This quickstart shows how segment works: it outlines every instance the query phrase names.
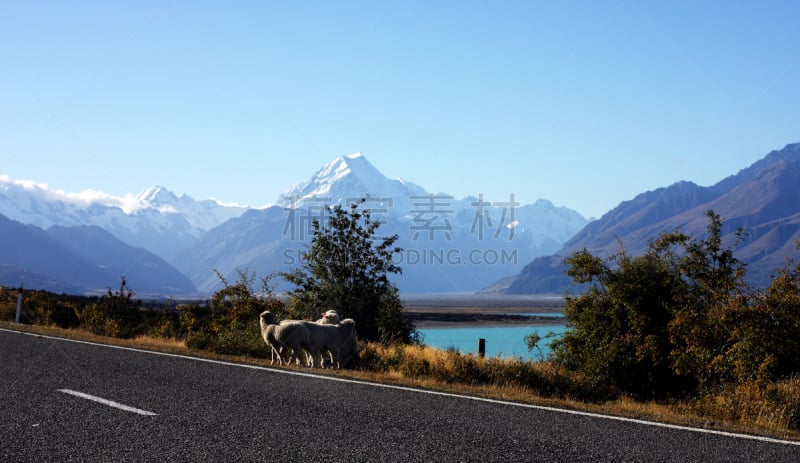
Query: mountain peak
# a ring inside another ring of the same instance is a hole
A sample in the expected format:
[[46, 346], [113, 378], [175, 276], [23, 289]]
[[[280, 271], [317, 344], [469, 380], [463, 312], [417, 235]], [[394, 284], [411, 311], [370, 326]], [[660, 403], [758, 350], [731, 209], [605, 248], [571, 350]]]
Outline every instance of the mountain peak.
[[368, 195], [374, 197], [406, 198], [410, 196], [427, 194], [423, 189], [411, 183], [389, 179], [370, 163], [362, 153], [357, 153], [341, 156], [326, 164], [314, 174], [309, 181], [295, 186], [286, 191], [280, 198], [279, 203], [286, 205], [290, 205], [300, 201], [323, 201], [329, 204], [342, 204]]
[[386, 179], [386, 177], [371, 164], [362, 153], [358, 152], [353, 154], [338, 157], [333, 161], [327, 164], [315, 174], [314, 178], [325, 180], [336, 181], [347, 175], [354, 175], [357, 177], [367, 179]]
[[147, 202], [153, 205], [175, 204], [178, 200], [177, 196], [172, 192], [164, 187], [155, 184], [137, 195], [136, 198], [141, 201]]

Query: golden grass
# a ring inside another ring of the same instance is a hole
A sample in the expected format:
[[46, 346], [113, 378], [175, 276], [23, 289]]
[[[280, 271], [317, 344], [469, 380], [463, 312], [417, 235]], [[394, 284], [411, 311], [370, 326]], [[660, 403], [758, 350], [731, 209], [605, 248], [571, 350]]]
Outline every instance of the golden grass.
[[[364, 344], [362, 348], [362, 368], [358, 370], [314, 370], [319, 374], [502, 400], [598, 413], [705, 428], [762, 435], [800, 441], [800, 377], [771, 384], [746, 384], [695, 400], [666, 403], [637, 401], [626, 397], [611, 401], [590, 401], [576, 399], [594, 385], [578, 373], [568, 372], [549, 362], [527, 362], [511, 359], [486, 358], [423, 346]], [[68, 330], [55, 327], [24, 325], [0, 322], [0, 327], [14, 330], [79, 340], [264, 366], [269, 366], [269, 359], [216, 354], [187, 348], [183, 341], [148, 336], [126, 339], [109, 338], [74, 329]], [[296, 366], [278, 368], [301, 370]]]

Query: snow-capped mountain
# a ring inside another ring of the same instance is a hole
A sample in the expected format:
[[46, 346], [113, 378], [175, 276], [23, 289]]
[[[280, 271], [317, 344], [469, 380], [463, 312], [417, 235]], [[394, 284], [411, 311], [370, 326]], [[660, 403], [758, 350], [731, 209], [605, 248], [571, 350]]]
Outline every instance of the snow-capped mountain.
[[502, 220], [506, 235], [516, 235], [510, 230], [532, 234], [537, 245], [550, 241], [563, 243], [587, 223], [586, 219], [574, 211], [564, 207], [556, 207], [549, 200], [539, 199], [532, 204], [523, 205], [511, 197], [496, 202], [474, 196], [457, 199], [445, 193], [431, 194], [419, 185], [399, 179], [389, 179], [371, 164], [361, 152], [339, 157], [318, 170], [309, 181], [292, 187], [282, 194], [277, 203], [285, 208], [318, 207], [322, 204], [348, 204], [361, 198], [368, 198], [366, 206], [407, 221], [418, 221], [420, 226], [429, 221], [436, 215], [443, 221], [440, 227], [448, 228], [444, 221], [459, 228], [478, 226], [478, 218], [488, 225]]
[[307, 182], [293, 186], [280, 197], [276, 206], [261, 210], [252, 210], [213, 229], [171, 261], [175, 267], [187, 274], [201, 291], [213, 291], [221, 285], [213, 270], [217, 270], [230, 279], [235, 279], [237, 269], [247, 269], [263, 274], [290, 270], [300, 266], [303, 253], [310, 241], [312, 220], [324, 218], [326, 205], [347, 204], [366, 198], [364, 208], [372, 210], [373, 218], [382, 221], [379, 235], [399, 235], [398, 244], [404, 251], [395, 257], [404, 272], [394, 279], [402, 292], [446, 293], [475, 291], [500, 277], [516, 273], [534, 257], [552, 253], [589, 221], [574, 211], [541, 199], [530, 205], [522, 205], [512, 197], [496, 201], [475, 197], [458, 199], [443, 193], [431, 194], [417, 184], [387, 178], [360, 153], [338, 158], [322, 167]]
[[153, 186], [136, 195], [136, 199], [144, 204], [165, 214], [179, 214], [186, 218], [187, 222], [197, 229], [208, 230], [215, 227], [232, 218], [239, 216], [250, 207], [227, 204], [223, 204], [214, 199], [196, 200], [185, 194], [177, 196], [172, 192], [161, 186]]
[[552, 253], [588, 222], [575, 211], [541, 200], [525, 206], [513, 197], [487, 199], [476, 197], [458, 199], [443, 193], [431, 194], [419, 185], [399, 179], [388, 179], [360, 153], [339, 157], [322, 167], [306, 182], [293, 186], [278, 198], [275, 206], [259, 210], [226, 205], [214, 200], [197, 201], [186, 195], [177, 195], [162, 186], [154, 186], [136, 195], [117, 197], [93, 190], [65, 194], [46, 185], [0, 177], [0, 213], [13, 220], [41, 228], [97, 226], [129, 245], [155, 253], [188, 277], [200, 292], [212, 292], [221, 286], [215, 270], [234, 281], [238, 270], [245, 269], [265, 275], [271, 272], [289, 271], [298, 267], [311, 237], [311, 222], [325, 215], [325, 205], [346, 204], [366, 198], [365, 208], [371, 211], [374, 219], [383, 222], [378, 232], [382, 235], [397, 234], [400, 238], [397, 243], [404, 251], [395, 258], [404, 271], [395, 281], [402, 292], [465, 292], [476, 291], [503, 276], [515, 274], [535, 257]]
[[244, 212], [247, 208], [239, 206], [226, 206], [212, 200], [197, 201], [186, 195], [178, 196], [162, 187], [152, 187], [139, 194], [117, 197], [93, 190], [85, 190], [79, 193], [67, 193], [36, 182], [13, 180], [6, 176], [0, 176], [0, 214], [17, 221], [44, 229], [54, 226], [97, 226], [108, 231], [128, 244], [146, 249], [165, 259], [171, 258], [179, 251], [187, 247], [208, 230]]
[[300, 204], [324, 203], [329, 204], [346, 204], [364, 197], [369, 196], [382, 207], [389, 207], [393, 210], [409, 210], [410, 198], [429, 194], [420, 186], [400, 179], [389, 179], [379, 171], [360, 153], [350, 155], [338, 157], [318, 170], [309, 181], [293, 186], [280, 196], [278, 204], [285, 207], [294, 207]]

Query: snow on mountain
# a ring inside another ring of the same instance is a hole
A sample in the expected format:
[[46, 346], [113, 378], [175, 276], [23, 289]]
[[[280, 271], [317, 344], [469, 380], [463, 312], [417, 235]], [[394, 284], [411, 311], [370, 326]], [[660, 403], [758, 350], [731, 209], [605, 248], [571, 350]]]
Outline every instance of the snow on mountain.
[[418, 184], [387, 178], [360, 153], [339, 157], [322, 167], [306, 182], [288, 189], [273, 208], [250, 211], [208, 232], [193, 245], [176, 256], [171, 263], [189, 276], [200, 291], [214, 291], [220, 284], [214, 270], [220, 271], [226, 278], [235, 279], [237, 269], [249, 269], [264, 273], [288, 271], [298, 265], [312, 235], [311, 222], [325, 215], [324, 206], [351, 203], [367, 196], [366, 208], [381, 222], [380, 235], [399, 235], [397, 244], [404, 251], [396, 257], [396, 263], [404, 269], [395, 279], [400, 290], [407, 293], [447, 293], [476, 291], [500, 277], [516, 273], [534, 257], [552, 253], [588, 222], [574, 210], [556, 206], [544, 199], [524, 206], [512, 196], [491, 201], [479, 197], [455, 198], [445, 193], [430, 194]]
[[430, 194], [421, 186], [399, 179], [389, 179], [370, 163], [361, 152], [337, 158], [317, 171], [308, 182], [292, 187], [281, 196], [279, 204], [287, 208], [318, 208], [323, 204], [343, 204], [367, 197], [366, 207], [395, 219], [397, 231], [401, 236], [451, 237], [457, 235], [464, 239], [467, 235], [484, 242], [501, 237], [537, 253], [556, 249], [589, 222], [574, 210], [555, 206], [548, 200], [540, 199], [532, 204], [521, 204], [512, 194], [507, 198], [497, 198], [493, 201], [475, 196], [458, 199], [445, 193]]
[[411, 198], [428, 194], [421, 186], [399, 179], [393, 180], [388, 178], [379, 171], [360, 153], [338, 157], [317, 171], [308, 182], [290, 187], [280, 198], [278, 204], [287, 207], [295, 207], [301, 203], [345, 204], [369, 196], [382, 205], [396, 211], [409, 211]]
[[136, 195], [136, 198], [148, 207], [155, 209], [164, 214], [181, 214], [194, 227], [204, 230], [209, 230], [232, 218], [239, 216], [250, 207], [238, 205], [228, 203], [224, 204], [214, 199], [196, 200], [185, 194], [177, 196], [172, 192], [161, 186], [153, 186]]
[[[85, 190], [79, 193], [66, 193], [61, 190], [52, 189], [46, 184], [36, 183], [32, 181], [17, 181], [3, 175], [0, 179], [0, 213], [14, 220], [44, 228], [54, 225], [82, 225], [87, 216], [94, 216], [96, 220], [100, 208], [118, 211], [120, 215], [129, 214], [143, 206], [135, 197], [129, 196], [121, 198], [93, 190]], [[113, 213], [109, 220], [113, 220]]]
[[[290, 187], [279, 199], [278, 204], [288, 208], [319, 206], [323, 204], [344, 204], [369, 196], [366, 206], [383, 211], [389, 215], [400, 217], [404, 220], [418, 223], [420, 227], [434, 219], [441, 221], [440, 227], [471, 228], [478, 221], [484, 221], [488, 224], [502, 222], [508, 236], [528, 234], [536, 246], [552, 247], [552, 243], [563, 243], [587, 223], [586, 219], [576, 212], [564, 207], [557, 207], [547, 200], [539, 199], [534, 204], [522, 205], [511, 196], [500, 201], [490, 201], [475, 197], [457, 199], [445, 193], [430, 194], [421, 186], [399, 179], [389, 179], [370, 163], [361, 152], [339, 157], [322, 167], [307, 182]], [[516, 233], [509, 232], [513, 228]]]
[[147, 249], [166, 259], [170, 258], [177, 252], [189, 245], [205, 232], [231, 218], [241, 215], [248, 208], [240, 206], [224, 206], [213, 200], [196, 201], [187, 195], [178, 196], [163, 187], [154, 186], [137, 195], [129, 194], [123, 197], [118, 197], [94, 190], [85, 190], [79, 193], [68, 193], [37, 182], [13, 180], [6, 176], [0, 176], [0, 214], [17, 221], [44, 229], [54, 226], [77, 226], [92, 225], [101, 227], [129, 244]]
[[117, 197], [91, 189], [78, 193], [66, 193], [43, 184], [0, 177], [0, 214], [17, 221], [43, 228], [85, 226], [99, 226], [127, 244], [153, 252], [189, 277], [200, 291], [212, 292], [219, 283], [215, 269], [234, 280], [238, 269], [249, 269], [263, 273], [286, 271], [297, 266], [310, 239], [312, 219], [324, 214], [326, 205], [345, 204], [367, 197], [365, 206], [382, 225], [379, 233], [399, 236], [398, 245], [404, 250], [397, 263], [404, 269], [397, 286], [404, 292], [465, 292], [478, 290], [500, 277], [518, 273], [523, 265], [535, 257], [552, 253], [588, 222], [576, 212], [541, 199], [532, 204], [522, 204], [511, 195], [507, 198], [470, 197], [458, 199], [445, 193], [430, 194], [421, 186], [399, 179], [388, 179], [360, 153], [339, 157], [322, 167], [306, 182], [290, 188], [279, 197], [277, 205], [269, 208], [255, 209], [208, 200], [196, 200], [187, 195], [178, 195], [157, 184], [137, 194]]

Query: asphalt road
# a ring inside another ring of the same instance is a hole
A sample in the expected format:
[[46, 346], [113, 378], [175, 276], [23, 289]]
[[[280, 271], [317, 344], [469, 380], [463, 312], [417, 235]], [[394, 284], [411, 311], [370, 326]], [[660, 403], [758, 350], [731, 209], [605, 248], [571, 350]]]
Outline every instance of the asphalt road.
[[137, 461], [242, 461], [443, 462], [448, 461], [507, 462], [654, 461], [699, 462], [729, 461], [800, 462], [800, 447], [789, 443], [679, 429], [532, 407], [346, 381], [341, 381], [269, 369], [206, 361], [0, 331], [0, 461]]

